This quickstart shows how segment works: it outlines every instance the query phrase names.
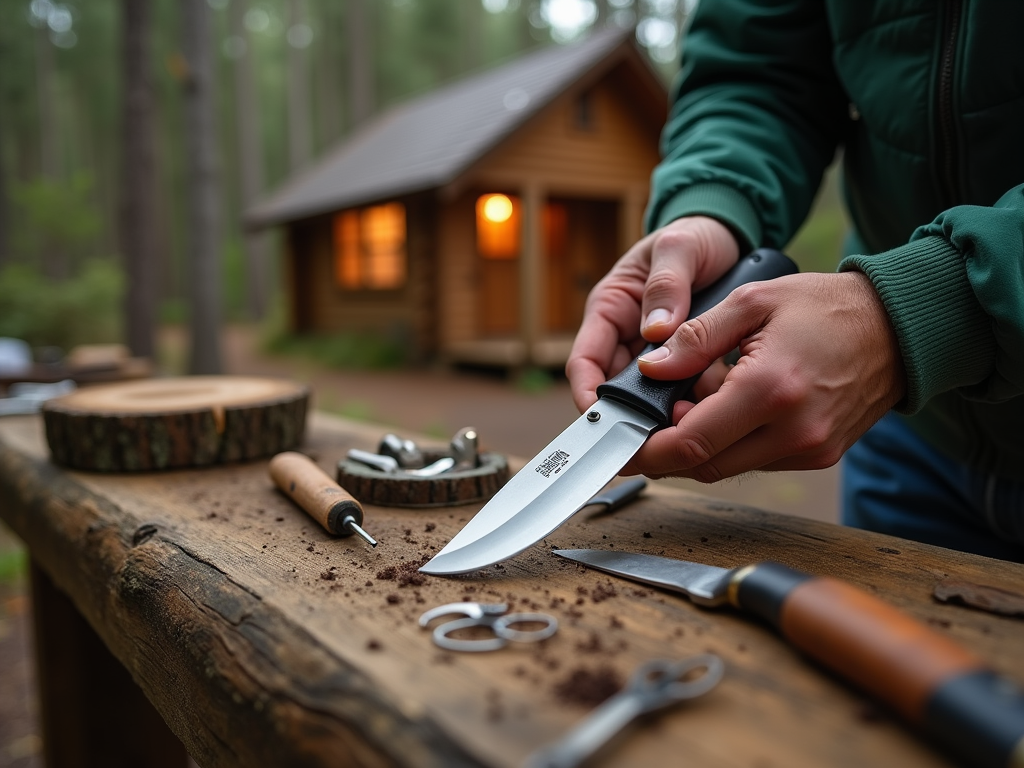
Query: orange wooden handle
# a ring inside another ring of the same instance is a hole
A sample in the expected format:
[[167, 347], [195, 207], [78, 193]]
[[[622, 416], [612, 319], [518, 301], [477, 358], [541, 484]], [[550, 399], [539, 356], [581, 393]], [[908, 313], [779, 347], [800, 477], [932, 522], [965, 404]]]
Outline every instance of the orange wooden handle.
[[354, 532], [342, 524], [350, 516], [357, 526], [363, 523], [363, 511], [360, 503], [333, 480], [308, 457], [296, 452], [285, 452], [274, 455], [269, 464], [269, 472], [276, 485], [330, 533], [347, 536]]
[[731, 578], [728, 594], [731, 603], [770, 622], [795, 646], [887, 704], [971, 768], [1024, 768], [1024, 689], [988, 668], [978, 656], [860, 589], [830, 578], [817, 578], [776, 563], [763, 563], [737, 570]]
[[815, 578], [803, 582], [792, 590], [781, 607], [779, 627], [783, 635], [803, 651], [893, 707], [911, 722], [921, 723], [924, 719], [928, 700], [942, 683], [966, 672], [983, 669], [985, 665], [979, 657], [871, 595], [846, 583], [828, 578]]

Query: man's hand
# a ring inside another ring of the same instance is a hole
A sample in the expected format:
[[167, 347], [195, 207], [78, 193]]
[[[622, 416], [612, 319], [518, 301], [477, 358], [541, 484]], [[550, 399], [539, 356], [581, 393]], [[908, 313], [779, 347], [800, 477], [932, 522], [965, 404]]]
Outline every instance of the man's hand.
[[681, 326], [665, 344], [639, 361], [640, 372], [655, 379], [674, 380], [693, 375], [738, 346], [742, 356], [717, 388], [697, 403], [677, 402], [673, 418], [676, 426], [654, 433], [622, 472], [652, 476], [686, 476], [708, 483], [754, 470], [818, 469], [833, 465], [856, 439], [903, 397], [906, 385], [902, 360], [891, 324], [870, 281], [860, 272], [836, 274], [802, 274], [741, 286], [719, 305]]
[[660, 342], [670, 337], [685, 319], [689, 311], [691, 294], [712, 283], [738, 261], [739, 249], [734, 237], [724, 225], [711, 218], [696, 216], [677, 220], [652, 233], [633, 246], [594, 288], [588, 297], [583, 321], [574, 343], [566, 368], [576, 406], [582, 412], [596, 401], [596, 388], [631, 362], [648, 341]]

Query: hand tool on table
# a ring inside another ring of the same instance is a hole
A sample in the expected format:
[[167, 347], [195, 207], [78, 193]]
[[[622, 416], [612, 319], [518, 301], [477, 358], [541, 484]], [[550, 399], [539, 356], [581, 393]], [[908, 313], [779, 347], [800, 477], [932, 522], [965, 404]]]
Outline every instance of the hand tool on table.
[[536, 752], [527, 759], [526, 768], [574, 768], [584, 762], [637, 717], [668, 706], [704, 695], [717, 685], [724, 673], [724, 662], [715, 654], [702, 654], [679, 661], [654, 660], [643, 665], [635, 672], [624, 689], [604, 702], [586, 719], [555, 744]]
[[479, 461], [478, 434], [473, 427], [466, 427], [459, 430], [450, 442], [449, 451], [451, 456], [456, 462], [454, 468], [457, 471], [476, 468]]
[[887, 704], [941, 746], [958, 756], [963, 765], [979, 768], [1024, 768], [1024, 692], [1014, 683], [991, 670], [981, 658], [907, 616], [890, 605], [845, 582], [825, 577], [816, 577], [770, 561], [731, 569], [643, 554], [584, 549], [578, 550], [554, 550], [554, 554], [605, 572], [684, 594], [698, 605], [713, 607], [727, 604], [765, 620], [797, 648]]
[[[682, 381], [658, 381], [641, 375], [635, 359], [625, 370], [598, 387], [599, 400], [518, 472], [442, 550], [420, 569], [423, 573], [445, 575], [471, 572], [512, 557], [551, 533], [583, 506], [584, 502], [600, 490], [632, 457], [655, 430], [671, 426], [673, 405], [688, 395], [698, 375]], [[724, 299], [735, 287], [754, 281], [766, 280], [795, 272], [797, 266], [779, 251], [760, 249], [746, 256], [715, 283], [693, 296], [689, 318], [696, 317]]]
[[378, 447], [377, 454], [394, 458], [402, 469], [421, 468], [425, 465], [424, 455], [414, 441], [402, 438], [394, 434], [390, 433], [383, 436]]
[[[509, 606], [505, 604], [483, 604], [475, 602], [459, 602], [439, 606], [427, 611], [419, 618], [419, 625], [426, 628], [432, 620], [449, 615], [460, 615], [464, 617], [437, 625], [432, 634], [434, 643], [444, 649], [453, 651], [484, 652], [502, 649], [510, 642], [538, 642], [552, 636], [558, 629], [558, 622], [553, 616], [542, 613], [506, 613]], [[474, 627], [486, 627], [494, 634], [491, 638], [461, 640], [450, 636], [455, 632]], [[516, 630], [513, 624], [540, 623], [542, 627], [531, 630]]]
[[617, 510], [637, 499], [647, 485], [646, 477], [636, 477], [624, 481], [597, 494], [584, 503], [581, 508], [600, 505], [602, 509], [595, 512], [592, 517], [608, 514]]
[[336, 483], [308, 457], [300, 453], [290, 451], [277, 454], [269, 461], [269, 472], [277, 487], [286, 494], [330, 533], [345, 537], [356, 534], [374, 548], [378, 544], [361, 526], [364, 519], [363, 509], [359, 502]]
[[350, 449], [347, 454], [348, 458], [388, 474], [403, 474], [415, 477], [432, 477], [451, 470], [455, 465], [455, 460], [451, 457], [443, 457], [424, 467], [416, 468], [402, 468], [397, 460], [392, 456], [372, 453], [358, 449]]

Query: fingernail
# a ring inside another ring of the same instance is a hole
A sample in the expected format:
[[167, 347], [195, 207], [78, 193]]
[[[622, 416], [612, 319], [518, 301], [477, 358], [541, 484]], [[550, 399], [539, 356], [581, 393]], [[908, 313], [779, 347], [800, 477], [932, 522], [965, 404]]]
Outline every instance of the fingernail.
[[659, 362], [668, 358], [670, 353], [666, 347], [661, 346], [640, 357], [639, 360], [648, 363], [654, 363]]
[[644, 321], [643, 327], [646, 328], [656, 325], [666, 324], [670, 322], [672, 315], [668, 310], [659, 308], [651, 311], [647, 316]]

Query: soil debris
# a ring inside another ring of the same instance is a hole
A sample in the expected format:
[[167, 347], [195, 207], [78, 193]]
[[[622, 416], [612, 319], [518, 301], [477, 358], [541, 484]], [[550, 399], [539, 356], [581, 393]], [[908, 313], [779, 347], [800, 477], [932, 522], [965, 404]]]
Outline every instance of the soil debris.
[[616, 597], [618, 593], [614, 585], [610, 582], [606, 583], [600, 583], [595, 587], [591, 596], [592, 602], [599, 603], [612, 597]]
[[564, 703], [590, 707], [596, 707], [619, 691], [623, 684], [619, 673], [610, 665], [602, 665], [596, 668], [576, 667], [562, 680], [555, 684], [554, 693], [557, 699]]

